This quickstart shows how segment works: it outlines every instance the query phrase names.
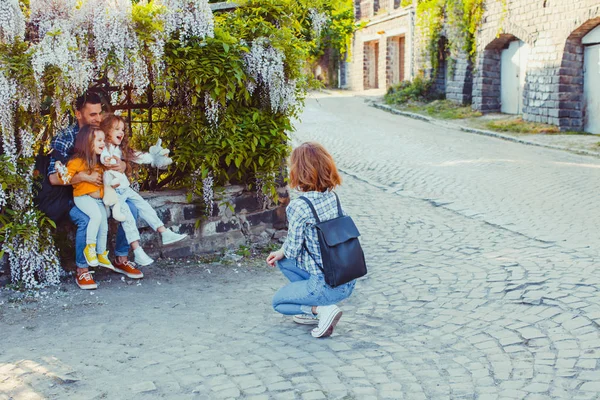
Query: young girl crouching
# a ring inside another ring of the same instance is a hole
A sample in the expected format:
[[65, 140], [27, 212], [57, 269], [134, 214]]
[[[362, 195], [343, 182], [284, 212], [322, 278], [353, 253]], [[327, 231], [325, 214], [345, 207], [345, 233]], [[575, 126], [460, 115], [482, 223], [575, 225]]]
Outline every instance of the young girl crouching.
[[[122, 224], [127, 239], [134, 253], [134, 262], [142, 266], [147, 266], [154, 262], [144, 251], [140, 244], [140, 237], [136, 221], [125, 201], [131, 201], [137, 209], [140, 217], [154, 230], [161, 234], [163, 245], [173, 244], [186, 238], [188, 234], [178, 234], [166, 228], [151, 205], [130, 187], [129, 179], [125, 174], [114, 171], [110, 171], [114, 178], [112, 181], [117, 193], [121, 212], [126, 217]], [[123, 160], [127, 165], [127, 171], [131, 171], [131, 163], [138, 163], [142, 154], [132, 150], [129, 144], [129, 138], [125, 131], [125, 121], [122, 117], [111, 114], [105, 117], [100, 126], [106, 134], [107, 145], [103, 155], [109, 158], [101, 160], [106, 164], [110, 162], [110, 158], [114, 158], [118, 161]]]
[[[293, 315], [293, 321], [299, 324], [318, 325], [311, 331], [312, 337], [329, 337], [342, 315], [337, 303], [349, 297], [353, 292], [355, 280], [333, 288], [326, 284], [322, 271], [323, 266], [317, 231], [314, 226], [317, 222], [314, 217], [309, 205], [301, 199], [293, 199], [286, 209], [288, 224], [288, 235], [281, 249], [270, 254], [266, 262], [273, 267], [275, 263], [290, 282], [275, 294], [272, 301], [275, 311], [288, 315]], [[342, 182], [332, 157], [322, 145], [310, 142], [303, 144], [294, 150], [291, 155], [289, 184], [291, 188], [299, 190], [313, 205], [321, 222], [338, 217], [338, 208], [337, 199], [333, 189]]]

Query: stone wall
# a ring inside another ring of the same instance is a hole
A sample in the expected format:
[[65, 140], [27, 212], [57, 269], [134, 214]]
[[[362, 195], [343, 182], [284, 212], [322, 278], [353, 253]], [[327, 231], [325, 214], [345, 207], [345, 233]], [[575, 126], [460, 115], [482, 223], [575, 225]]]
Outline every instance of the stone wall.
[[596, 0], [563, 1], [555, 0], [508, 0], [506, 12], [502, 11], [502, 2], [490, 0], [487, 3], [482, 25], [477, 38], [478, 55], [476, 65], [477, 72], [474, 77], [473, 100], [474, 108], [486, 112], [500, 110], [499, 80], [499, 55], [511, 40], [519, 39], [528, 44], [530, 49], [525, 80], [523, 114], [525, 120], [559, 125], [562, 130], [582, 130], [584, 114], [583, 99], [583, 47], [580, 39], [592, 29], [600, 24], [600, 2]]
[[405, 35], [400, 36], [387, 37], [386, 70], [386, 88], [405, 80], [406, 54]]
[[267, 207], [256, 193], [245, 191], [243, 186], [227, 186], [218, 205], [216, 201], [213, 205], [213, 214], [209, 217], [205, 216], [206, 212], [202, 206], [188, 203], [185, 191], [174, 191], [150, 193], [144, 193], [143, 197], [152, 205], [165, 224], [176, 232], [189, 234], [190, 238], [171, 246], [162, 247], [159, 236], [142, 221], [138, 222], [143, 246], [150, 255], [175, 258], [218, 251], [224, 248], [235, 248], [252, 243], [267, 242], [280, 230], [286, 229], [285, 207], [289, 202], [288, 194], [284, 187], [279, 190], [280, 202], [278, 206]]
[[[141, 195], [151, 204], [167, 227], [178, 233], [187, 233], [189, 238], [170, 246], [162, 247], [160, 236], [138, 218], [138, 227], [140, 231], [142, 245], [148, 254], [154, 257], [165, 257], [176, 258], [220, 251], [225, 248], [236, 249], [243, 245], [262, 243], [285, 236], [287, 227], [285, 212], [285, 208], [289, 202], [289, 194], [285, 187], [278, 188], [279, 204], [266, 206], [255, 193], [246, 191], [243, 186], [228, 186], [224, 190], [218, 203], [214, 201], [212, 215], [207, 217], [203, 206], [188, 202], [185, 191], [142, 192]], [[74, 268], [74, 244], [75, 226], [68, 221], [58, 226], [59, 235], [57, 244], [63, 267]], [[110, 254], [114, 254], [114, 243], [118, 224], [110, 218], [109, 248]]]
[[[387, 0], [381, 0], [374, 4], [373, 0], [355, 1], [355, 14], [358, 19], [368, 19], [369, 21], [366, 27], [355, 33], [352, 48], [352, 59], [348, 66], [347, 87], [353, 90], [360, 90], [376, 88], [384, 89], [390, 86], [394, 81], [390, 78], [393, 66], [389, 65], [389, 62], [399, 63], [400, 57], [389, 53], [397, 50], [394, 46], [393, 41], [403, 37], [404, 42], [403, 73], [405, 79], [412, 79], [412, 41], [414, 12], [412, 7], [399, 8], [399, 1]], [[377, 64], [376, 84], [368, 84], [370, 75], [372, 80], [375, 73], [369, 71]], [[378, 52], [373, 51], [375, 42], [378, 46]], [[374, 59], [375, 53], [377, 53], [377, 60]]]
[[446, 75], [446, 84], [445, 89], [446, 95], [446, 99], [462, 104], [471, 104], [472, 100], [473, 80], [473, 67], [465, 52], [460, 52], [458, 56], [455, 60], [449, 71]]

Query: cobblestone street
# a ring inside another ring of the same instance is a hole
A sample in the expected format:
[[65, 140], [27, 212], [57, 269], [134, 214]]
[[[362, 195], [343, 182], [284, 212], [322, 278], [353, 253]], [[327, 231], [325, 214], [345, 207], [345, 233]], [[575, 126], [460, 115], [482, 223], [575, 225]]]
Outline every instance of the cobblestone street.
[[232, 266], [191, 268], [181, 264], [172, 275], [150, 267], [140, 285], [124, 283], [116, 275], [100, 274], [100, 288], [93, 293], [76, 290], [70, 279], [35, 310], [6, 302], [0, 306], [0, 399], [126, 399], [137, 398], [214, 399], [236, 398], [251, 399], [600, 399], [600, 262], [600, 210], [600, 159], [513, 143], [443, 128], [374, 109], [362, 99], [341, 94], [321, 94], [309, 98], [293, 142], [318, 140], [332, 152], [345, 179], [339, 193], [344, 205], [359, 227], [370, 271], [357, 285], [353, 295], [340, 306], [345, 313], [331, 338], [312, 339], [309, 327], [296, 325], [288, 318], [275, 313], [270, 306], [271, 297], [284, 282], [282, 275], [267, 267]]

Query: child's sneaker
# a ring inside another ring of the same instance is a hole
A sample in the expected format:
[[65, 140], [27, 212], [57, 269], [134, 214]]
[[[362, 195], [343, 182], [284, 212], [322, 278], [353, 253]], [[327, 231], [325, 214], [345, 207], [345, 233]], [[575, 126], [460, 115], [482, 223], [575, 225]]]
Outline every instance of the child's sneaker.
[[86, 290], [97, 289], [97, 285], [93, 279], [91, 274], [93, 273], [91, 271], [87, 271], [76, 276], [76, 282], [77, 284], [81, 289]]
[[162, 237], [162, 244], [165, 245], [169, 245], [175, 243], [184, 239], [187, 237], [187, 234], [179, 234], [174, 232], [169, 229], [166, 229], [165, 231], [161, 233]]
[[114, 266], [114, 271], [125, 275], [133, 279], [140, 279], [144, 276], [142, 272], [136, 268], [135, 269], [135, 264], [129, 261], [125, 261], [124, 263], [120, 263], [116, 260]]
[[105, 251], [105, 252], [97, 254], [98, 264], [99, 266], [114, 270], [114, 267], [110, 261], [108, 257], [108, 250]]
[[317, 317], [318, 316], [306, 314], [299, 314], [292, 317], [294, 323], [305, 325], [318, 325], [319, 321]]
[[98, 266], [99, 264], [96, 252], [96, 245], [94, 244], [87, 244], [84, 249], [83, 253], [85, 258], [88, 265], [94, 267]]
[[134, 261], [135, 263], [140, 265], [141, 266], [147, 266], [153, 263], [154, 261], [153, 259], [146, 254], [142, 248], [143, 247], [139, 247], [134, 250]]

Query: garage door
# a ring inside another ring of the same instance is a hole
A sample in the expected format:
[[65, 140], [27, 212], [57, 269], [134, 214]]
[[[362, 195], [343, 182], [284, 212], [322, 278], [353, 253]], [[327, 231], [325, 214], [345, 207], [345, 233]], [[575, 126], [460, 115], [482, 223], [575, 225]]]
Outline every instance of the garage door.
[[523, 94], [529, 49], [523, 41], [515, 40], [510, 43], [507, 49], [503, 50], [501, 56], [501, 112], [509, 114], [521, 114], [523, 107]]
[[600, 41], [600, 25], [586, 35], [582, 40], [585, 47], [584, 52], [584, 100], [585, 104], [584, 113], [584, 128], [586, 132], [600, 134]]

